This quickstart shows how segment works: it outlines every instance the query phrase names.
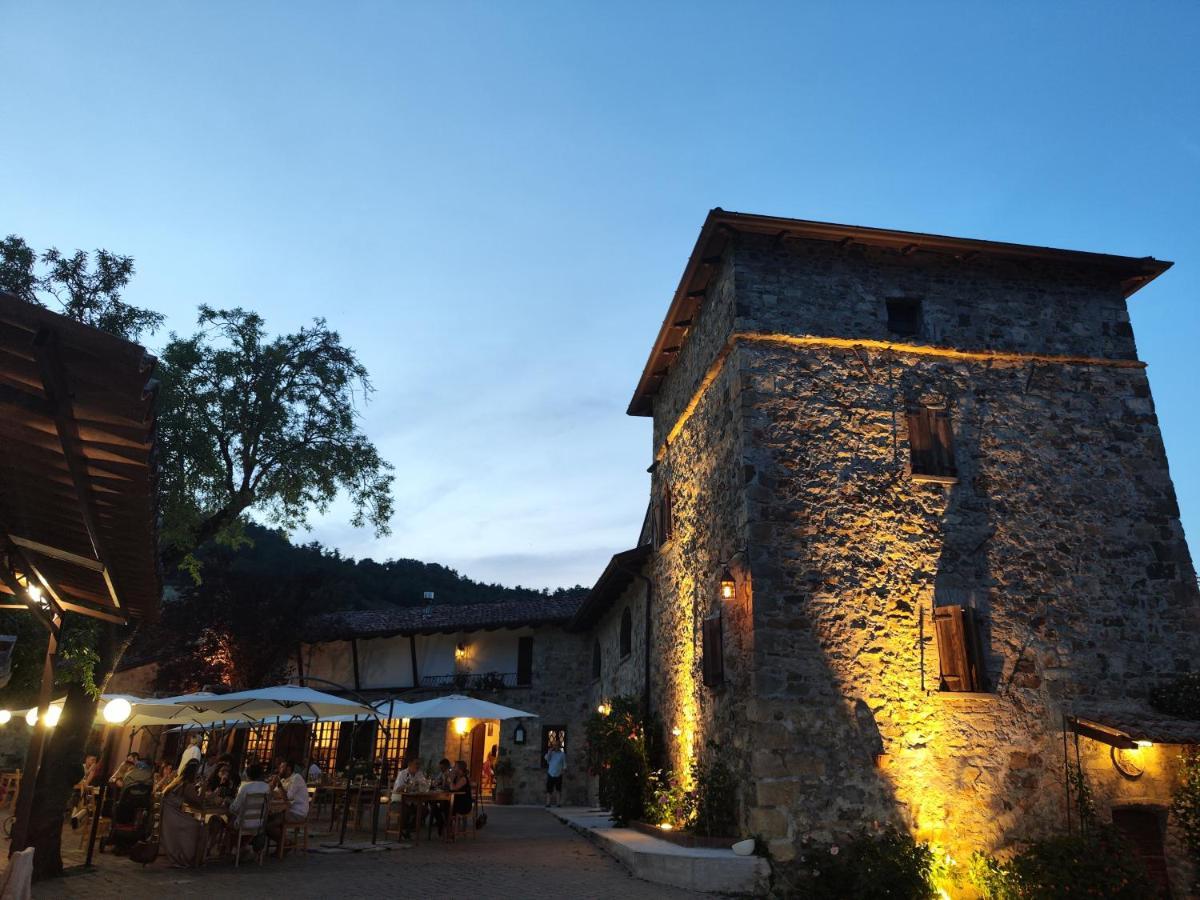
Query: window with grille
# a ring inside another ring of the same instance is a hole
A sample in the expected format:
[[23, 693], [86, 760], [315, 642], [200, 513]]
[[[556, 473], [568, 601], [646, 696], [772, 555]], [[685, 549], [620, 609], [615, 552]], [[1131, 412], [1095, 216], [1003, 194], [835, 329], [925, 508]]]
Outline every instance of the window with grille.
[[543, 769], [548, 767], [545, 757], [551, 745], [556, 744], [565, 753], [567, 749], [567, 730], [565, 725], [546, 725], [542, 727], [541, 752], [541, 765]]
[[919, 407], [908, 411], [907, 415], [911, 460], [911, 471], [913, 480], [952, 484], [958, 481], [954, 454], [952, 429], [949, 411], [944, 408]]
[[382, 722], [375, 735], [374, 764], [379, 768], [386, 761], [389, 773], [396, 773], [403, 767], [409, 752], [409, 745], [412, 734], [412, 722], [408, 719], [391, 719]]
[[323, 772], [328, 773], [335, 770], [340, 732], [340, 723], [332, 722], [317, 722], [312, 725], [309, 754], [310, 762], [316, 762]]
[[269, 765], [272, 760], [276, 729], [276, 725], [266, 725], [251, 728], [247, 736], [246, 751], [247, 758], [253, 756], [265, 765]]

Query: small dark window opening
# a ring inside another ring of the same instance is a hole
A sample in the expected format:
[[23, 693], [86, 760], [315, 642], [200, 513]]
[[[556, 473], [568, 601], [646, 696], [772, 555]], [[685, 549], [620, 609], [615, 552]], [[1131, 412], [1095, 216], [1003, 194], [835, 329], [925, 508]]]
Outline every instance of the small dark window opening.
[[986, 692], [979, 624], [976, 612], [973, 608], [962, 605], [945, 605], [934, 608], [934, 624], [938, 648], [940, 672], [940, 690], [951, 692]]
[[565, 725], [547, 725], [542, 727], [541, 746], [541, 757], [540, 762], [542, 768], [547, 768], [548, 764], [545, 758], [548, 751], [552, 744], [557, 744], [558, 748], [567, 752], [567, 729]]
[[908, 411], [907, 415], [912, 477], [917, 481], [930, 481], [942, 483], [957, 483], [957, 473], [954, 455], [952, 425], [948, 410], [922, 407]]
[[655, 547], [658, 548], [669, 542], [673, 536], [674, 524], [671, 492], [669, 487], [664, 487], [655, 505], [654, 516], [654, 535]]
[[520, 637], [518, 641], [517, 680], [517, 686], [529, 686], [532, 682], [533, 644], [533, 637]]
[[1166, 817], [1166, 809], [1139, 807], [1117, 807], [1112, 810], [1112, 822], [1124, 838], [1136, 857], [1141, 861], [1158, 897], [1170, 897], [1169, 880], [1163, 834], [1163, 822]]
[[599, 641], [594, 641], [592, 661], [592, 679], [598, 679], [601, 677], [602, 665], [602, 653]]
[[723, 684], [724, 678], [723, 649], [723, 633], [721, 616], [717, 615], [702, 622], [702, 658], [703, 684], [708, 687], [717, 687]]
[[920, 299], [912, 298], [897, 298], [887, 300], [888, 331], [900, 336], [918, 336], [921, 331], [922, 307]]
[[621, 618], [619, 638], [619, 649], [620, 657], [623, 659], [629, 656], [631, 652], [632, 638], [632, 618], [630, 609], [626, 607]]

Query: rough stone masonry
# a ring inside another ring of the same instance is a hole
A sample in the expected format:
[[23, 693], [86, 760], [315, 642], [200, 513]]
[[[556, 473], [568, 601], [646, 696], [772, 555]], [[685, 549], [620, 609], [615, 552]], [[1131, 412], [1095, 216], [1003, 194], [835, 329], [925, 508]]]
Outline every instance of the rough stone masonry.
[[[1064, 763], [1075, 758], [1074, 739], [1064, 744], [1064, 718], [1086, 709], [1143, 710], [1151, 687], [1194, 666], [1200, 631], [1200, 602], [1144, 365], [1138, 361], [1125, 298], [1167, 267], [1155, 261], [938, 238], [715, 212], [710, 214], [630, 411], [654, 416], [653, 502], [669, 491], [675, 529], [653, 559], [652, 703], [670, 731], [672, 766], [682, 771], [696, 754], [719, 751], [740, 772], [743, 829], [764, 836], [777, 860], [787, 861], [805, 836], [834, 841], [878, 821], [898, 824], [964, 858], [973, 850], [997, 851], [1065, 827]], [[1085, 739], [1080, 755], [1103, 818], [1119, 807], [1153, 810], [1164, 822], [1180, 748], [1156, 746], [1142, 753], [1145, 777], [1131, 779], [1116, 772], [1107, 747]], [[972, 690], [948, 690], [934, 617], [946, 606], [967, 610], [979, 679]], [[931, 410], [949, 422], [952, 475], [935, 481], [913, 477], [913, 410]], [[719, 687], [702, 685], [702, 621], [722, 617], [724, 677]], [[1170, 823], [1165, 838], [1174, 884], [1188, 876]], [[722, 600], [717, 583], [724, 566], [737, 578], [734, 598]]]

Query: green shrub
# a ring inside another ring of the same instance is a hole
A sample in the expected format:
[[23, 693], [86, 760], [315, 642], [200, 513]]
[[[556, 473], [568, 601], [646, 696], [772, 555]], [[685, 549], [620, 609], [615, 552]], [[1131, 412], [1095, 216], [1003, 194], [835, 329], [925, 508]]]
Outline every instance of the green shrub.
[[1176, 822], [1197, 870], [1198, 882], [1195, 887], [1200, 894], [1200, 748], [1193, 746], [1185, 753], [1181, 775], [1181, 783], [1173, 794], [1170, 811]]
[[735, 837], [738, 833], [738, 782], [733, 772], [719, 754], [719, 747], [710, 741], [707, 759], [696, 758], [692, 764], [692, 776], [694, 784], [695, 811], [692, 829], [698, 835], [716, 837]]
[[1200, 673], [1189, 673], [1176, 678], [1166, 684], [1158, 686], [1152, 691], [1150, 702], [1154, 709], [1165, 714], [1181, 718], [1200, 720]]
[[585, 725], [589, 771], [599, 776], [600, 804], [610, 810], [614, 823], [621, 825], [643, 818], [648, 798], [648, 767], [646, 749], [646, 724], [638, 699], [630, 697], [619, 697], [611, 702], [608, 714], [593, 713]]
[[1057, 836], [1034, 842], [1005, 863], [980, 852], [973, 855], [969, 870], [969, 880], [987, 900], [1056, 900], [1060, 898], [1101, 897], [1117, 900], [1136, 900], [1158, 896], [1149, 885], [1145, 872], [1112, 828], [1098, 830], [1089, 835]]
[[687, 828], [691, 825], [695, 814], [695, 796], [693, 792], [687, 791], [671, 772], [664, 770], [657, 770], [650, 773], [648, 781], [648, 797], [645, 813], [645, 821], [652, 825], [668, 824], [677, 829]]
[[799, 859], [798, 882], [783, 892], [789, 896], [826, 900], [853, 898], [864, 900], [933, 900], [937, 895], [933, 882], [934, 854], [928, 844], [916, 841], [906, 832], [890, 828], [875, 834], [863, 833], [845, 845], [806, 844]]

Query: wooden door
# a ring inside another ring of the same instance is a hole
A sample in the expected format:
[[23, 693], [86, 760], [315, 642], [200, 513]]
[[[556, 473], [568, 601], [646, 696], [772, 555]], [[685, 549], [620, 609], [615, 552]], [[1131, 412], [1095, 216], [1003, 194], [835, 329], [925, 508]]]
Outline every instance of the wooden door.
[[484, 757], [486, 738], [486, 723], [480, 722], [473, 727], [470, 733], [471, 743], [470, 747], [469, 768], [472, 785], [480, 785], [482, 778], [482, 765]]
[[1145, 868], [1149, 881], [1157, 891], [1156, 897], [1171, 898], [1164, 848], [1161, 811], [1153, 808], [1119, 807], [1112, 810], [1112, 822], [1125, 838], [1129, 846]]

